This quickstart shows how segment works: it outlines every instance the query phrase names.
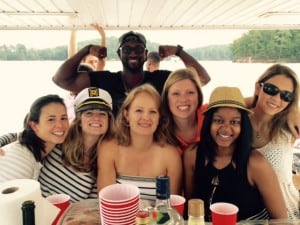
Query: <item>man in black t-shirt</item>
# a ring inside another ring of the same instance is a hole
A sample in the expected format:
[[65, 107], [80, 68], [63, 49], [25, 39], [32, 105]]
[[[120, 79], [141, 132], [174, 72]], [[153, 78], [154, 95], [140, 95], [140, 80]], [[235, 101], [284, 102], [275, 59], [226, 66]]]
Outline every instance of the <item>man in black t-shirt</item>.
[[[135, 87], [144, 83], [151, 83], [160, 93], [166, 80], [171, 71], [163, 70], [157, 70], [151, 73], [143, 70], [143, 66], [147, 58], [148, 51], [146, 47], [146, 38], [140, 33], [129, 31], [121, 36], [119, 39], [119, 47], [117, 52], [123, 66], [123, 70], [118, 72], [103, 71], [87, 72], [78, 72], [77, 68], [83, 57], [88, 54], [92, 54], [100, 58], [106, 55], [106, 48], [101, 46], [91, 45], [86, 46], [83, 48], [72, 57], [65, 61], [58, 69], [52, 80], [59, 86], [67, 90], [72, 91], [77, 93], [83, 89], [92, 86], [101, 88], [107, 90], [113, 98], [113, 109], [114, 115], [117, 115], [119, 109], [128, 92]], [[197, 60], [184, 51], [180, 45], [174, 46], [165, 45], [163, 46], [159, 46], [159, 52], [161, 59], [173, 55], [180, 57], [186, 67], [192, 67], [196, 70], [203, 85], [207, 84], [211, 79], [205, 69], [199, 64]]]

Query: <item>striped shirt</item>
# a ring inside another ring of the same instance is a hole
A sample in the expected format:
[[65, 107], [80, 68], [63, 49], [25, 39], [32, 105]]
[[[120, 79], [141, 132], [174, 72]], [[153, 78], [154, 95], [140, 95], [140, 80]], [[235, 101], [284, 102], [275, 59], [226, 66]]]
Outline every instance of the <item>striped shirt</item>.
[[5, 134], [1, 136], [0, 137], [0, 146], [4, 146], [15, 141], [17, 141], [17, 139], [18, 133], [9, 133]]
[[76, 202], [85, 199], [93, 199], [98, 198], [96, 179], [90, 172], [81, 172], [77, 171], [71, 167], [63, 166], [62, 157], [62, 151], [56, 147], [49, 155], [45, 158], [43, 167], [40, 172], [38, 180], [40, 181], [43, 198], [53, 194], [58, 194], [62, 193], [67, 194], [71, 197], [71, 202]]
[[134, 185], [138, 187], [140, 191], [140, 196], [142, 200], [147, 200], [151, 202], [152, 203], [154, 203], [156, 199], [156, 178], [149, 177], [131, 176], [127, 176], [118, 174], [117, 177], [116, 183], [125, 184], [130, 184]]
[[17, 179], [37, 179], [41, 167], [41, 163], [37, 162], [34, 157], [34, 156], [29, 150], [26, 146], [22, 145], [17, 141], [1, 147], [4, 151], [4, 155], [0, 157], [0, 183], [10, 180]]

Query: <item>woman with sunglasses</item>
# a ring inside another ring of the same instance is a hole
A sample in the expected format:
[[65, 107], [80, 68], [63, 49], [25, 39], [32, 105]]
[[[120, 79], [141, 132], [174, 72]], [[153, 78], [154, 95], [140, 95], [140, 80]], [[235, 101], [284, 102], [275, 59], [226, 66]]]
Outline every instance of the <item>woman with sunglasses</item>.
[[296, 110], [298, 110], [299, 96], [299, 84], [297, 76], [289, 67], [279, 64], [275, 64], [270, 67], [260, 76], [255, 84], [254, 100], [252, 105], [254, 114], [250, 116], [254, 134], [253, 147], [262, 153], [271, 163], [278, 177], [287, 208], [289, 217], [290, 219], [299, 218], [298, 204], [299, 200], [299, 194], [293, 183], [292, 176], [293, 152], [293, 147], [295, 139], [287, 125], [287, 117]]

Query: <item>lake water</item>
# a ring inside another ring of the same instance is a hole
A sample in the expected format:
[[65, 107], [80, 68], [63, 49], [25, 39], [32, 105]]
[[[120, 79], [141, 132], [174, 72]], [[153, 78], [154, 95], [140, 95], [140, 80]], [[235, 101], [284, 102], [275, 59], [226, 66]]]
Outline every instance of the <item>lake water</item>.
[[[0, 77], [1, 86], [0, 90], [1, 106], [0, 129], [0, 135], [10, 132], [14, 132], [22, 130], [23, 119], [29, 109], [32, 102], [39, 96], [49, 94], [58, 94], [63, 97], [67, 95], [68, 92], [55, 85], [52, 81], [52, 77], [62, 62], [58, 61], [0, 61], [1, 74]], [[240, 87], [244, 96], [252, 96], [254, 89], [254, 84], [256, 80], [270, 64], [257, 63], [253, 64], [241, 63], [233, 63], [229, 61], [202, 61], [200, 62], [206, 69], [211, 77], [210, 83], [203, 88], [204, 98], [204, 102], [208, 101], [210, 93], [215, 87], [223, 85]], [[166, 69], [173, 70], [184, 67], [181, 61], [164, 61], [160, 64], [162, 69]], [[117, 71], [122, 69], [120, 61], [112, 62], [108, 61], [105, 69], [113, 71]], [[300, 63], [298, 64], [287, 64], [298, 74], [300, 74]]]

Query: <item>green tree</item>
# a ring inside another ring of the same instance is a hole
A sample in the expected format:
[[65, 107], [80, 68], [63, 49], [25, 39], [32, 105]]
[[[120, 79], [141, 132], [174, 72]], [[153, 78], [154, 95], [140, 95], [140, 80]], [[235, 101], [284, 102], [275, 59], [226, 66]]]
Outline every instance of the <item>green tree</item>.
[[300, 59], [299, 49], [300, 45], [300, 30], [252, 30], [245, 34], [240, 38], [234, 41], [231, 47], [233, 57], [233, 61], [242, 61], [250, 59], [253, 61], [268, 62], [294, 62]]

